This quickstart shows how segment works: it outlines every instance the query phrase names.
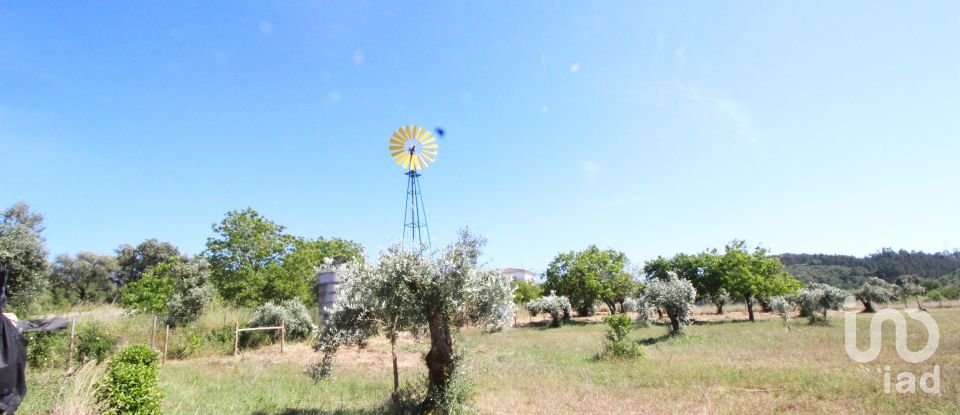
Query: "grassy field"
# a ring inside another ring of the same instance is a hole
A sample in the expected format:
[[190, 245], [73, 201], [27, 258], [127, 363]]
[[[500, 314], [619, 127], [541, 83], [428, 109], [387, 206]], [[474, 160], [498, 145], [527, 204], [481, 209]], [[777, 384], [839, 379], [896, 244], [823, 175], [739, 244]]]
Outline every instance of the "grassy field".
[[[843, 413], [960, 414], [960, 308], [930, 308], [940, 328], [940, 346], [931, 359], [918, 365], [903, 362], [895, 352], [892, 327], [885, 327], [881, 357], [868, 364], [858, 364], [845, 355], [843, 317], [835, 314], [829, 326], [808, 326], [805, 320], [793, 320], [790, 332], [779, 319], [769, 317], [755, 323], [737, 321], [743, 316], [734, 307], [724, 319], [704, 312], [683, 337], [666, 337], [667, 329], [663, 324], [635, 330], [630, 337], [644, 344], [645, 357], [638, 360], [597, 360], [606, 326], [593, 319], [583, 319], [561, 328], [549, 329], [535, 322], [490, 335], [469, 328], [459, 333], [459, 344], [467, 350], [469, 377], [476, 392], [472, 403], [479, 413], [633, 413], [638, 414]], [[160, 372], [164, 414], [284, 414], [379, 413], [391, 389], [389, 346], [379, 338], [365, 350], [345, 349], [337, 357], [334, 379], [317, 384], [303, 374], [304, 365], [320, 357], [305, 344], [292, 344], [282, 356], [275, 345], [234, 357], [211, 352], [193, 359], [167, 362]], [[89, 366], [65, 383], [57, 370], [29, 372], [31, 391], [21, 413], [78, 413], [79, 399], [99, 369]], [[940, 365], [941, 395], [884, 393], [884, 365], [889, 365], [895, 385], [898, 372], [909, 371], [918, 376]], [[426, 373], [420, 357], [429, 345], [402, 338], [400, 363], [402, 383], [417, 383]], [[916, 351], [927, 341], [921, 324], [909, 324], [909, 345]], [[870, 315], [858, 315], [859, 346], [865, 349]], [[216, 314], [206, 324], [215, 324]], [[137, 321], [139, 327], [150, 322]]]

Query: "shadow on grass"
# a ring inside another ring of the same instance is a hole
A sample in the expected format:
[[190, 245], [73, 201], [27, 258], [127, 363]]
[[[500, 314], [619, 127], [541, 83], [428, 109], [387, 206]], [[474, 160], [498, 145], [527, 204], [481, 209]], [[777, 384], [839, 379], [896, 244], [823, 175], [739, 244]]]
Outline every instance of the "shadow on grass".
[[636, 341], [640, 344], [646, 346], [651, 346], [659, 343], [676, 337], [677, 336], [670, 333], [669, 333], [656, 337], [652, 337]]
[[312, 409], [290, 408], [282, 409], [278, 411], [273, 411], [269, 412], [265, 411], [256, 411], [251, 413], [250, 415], [369, 415], [390, 413], [389, 409], [382, 407], [375, 407], [377, 408], [363, 409], [344, 409], [330, 410]]
[[597, 324], [597, 322], [583, 321], [571, 320], [563, 323], [561, 326], [557, 327], [552, 326], [550, 320], [544, 320], [542, 321], [538, 321], [525, 323], [521, 325], [514, 326], [515, 329], [523, 329], [546, 330], [554, 329], [559, 328], [566, 326], [585, 326]]
[[[710, 321], [694, 320], [693, 325], [705, 325], [703, 326], [718, 325], [732, 324], [743, 323], [751, 323], [751, 321], [746, 319], [725, 319], [723, 320], [716, 320]], [[758, 319], [756, 322], [762, 321]]]

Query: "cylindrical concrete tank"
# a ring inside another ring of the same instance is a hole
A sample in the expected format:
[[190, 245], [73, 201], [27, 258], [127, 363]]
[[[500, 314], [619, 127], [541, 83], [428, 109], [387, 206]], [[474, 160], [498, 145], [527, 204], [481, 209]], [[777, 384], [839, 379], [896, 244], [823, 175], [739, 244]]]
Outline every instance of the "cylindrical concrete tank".
[[318, 282], [318, 295], [320, 311], [321, 315], [325, 315], [324, 310], [333, 306], [337, 299], [337, 286], [339, 283], [335, 272], [329, 271], [324, 272], [319, 272], [317, 276]]

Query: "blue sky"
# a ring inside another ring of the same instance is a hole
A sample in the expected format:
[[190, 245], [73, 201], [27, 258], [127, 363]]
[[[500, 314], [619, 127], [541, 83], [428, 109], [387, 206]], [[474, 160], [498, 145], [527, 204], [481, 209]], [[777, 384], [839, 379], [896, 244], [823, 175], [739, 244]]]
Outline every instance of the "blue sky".
[[886, 246], [931, 251], [960, 248], [960, 46], [960, 3], [831, 2], [391, 2], [228, 2], [0, 3], [0, 139], [6, 174], [0, 182], [0, 205], [25, 200], [47, 217], [47, 245], [53, 254], [83, 250], [110, 252], [122, 243], [156, 237], [196, 254], [226, 211], [251, 206], [301, 237], [338, 236], [362, 242], [371, 256], [401, 237], [405, 177], [386, 149], [390, 133], [405, 123], [446, 129], [438, 162], [423, 174], [422, 189], [435, 246], [451, 240], [460, 226], [470, 226], [489, 238], [488, 264], [542, 270], [555, 253], [595, 244], [624, 251], [637, 264], [651, 257], [718, 247], [737, 237], [778, 251], [867, 254]]

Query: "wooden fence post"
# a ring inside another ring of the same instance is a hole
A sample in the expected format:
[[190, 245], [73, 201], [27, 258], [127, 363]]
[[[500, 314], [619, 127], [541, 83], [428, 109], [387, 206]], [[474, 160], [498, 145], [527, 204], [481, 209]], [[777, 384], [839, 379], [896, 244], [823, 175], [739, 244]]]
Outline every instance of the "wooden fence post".
[[280, 334], [281, 340], [280, 347], [280, 351], [281, 355], [284, 351], [285, 341], [285, 321], [281, 320]]
[[170, 330], [170, 326], [167, 323], [166, 327], [164, 339], [163, 350], [162, 360], [161, 365], [165, 364], [165, 360], [167, 355], [168, 341], [169, 334]]
[[234, 355], [236, 356], [238, 353], [238, 344], [239, 330], [239, 326], [238, 321], [235, 321], [234, 344]]
[[70, 340], [68, 349], [66, 357], [66, 368], [68, 372], [71, 368], [72, 362], [72, 354], [74, 346], [75, 338], [75, 318], [71, 318], [71, 325]]
[[150, 348], [155, 351], [155, 337], [157, 326], [157, 316], [154, 316], [153, 320], [153, 324], [151, 333], [150, 342]]

